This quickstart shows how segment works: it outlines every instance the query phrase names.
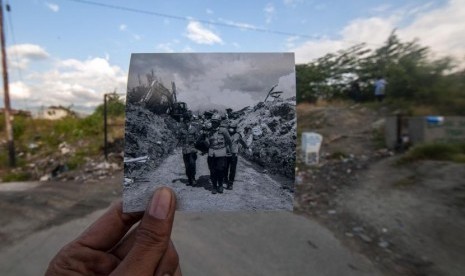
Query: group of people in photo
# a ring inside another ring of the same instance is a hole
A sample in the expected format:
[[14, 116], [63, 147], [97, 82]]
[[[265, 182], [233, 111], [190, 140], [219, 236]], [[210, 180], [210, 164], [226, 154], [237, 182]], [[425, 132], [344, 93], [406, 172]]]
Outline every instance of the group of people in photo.
[[207, 163], [210, 174], [209, 180], [211, 183], [211, 194], [223, 193], [223, 189], [232, 190], [236, 175], [236, 171], [238, 162], [238, 155], [241, 148], [248, 149], [248, 145], [238, 131], [237, 122], [228, 119], [227, 115], [222, 115], [215, 113], [209, 118], [194, 116], [186, 123], [182, 118], [180, 121], [180, 142], [182, 145], [182, 152], [188, 186], [197, 186], [196, 171], [197, 154], [207, 155]]

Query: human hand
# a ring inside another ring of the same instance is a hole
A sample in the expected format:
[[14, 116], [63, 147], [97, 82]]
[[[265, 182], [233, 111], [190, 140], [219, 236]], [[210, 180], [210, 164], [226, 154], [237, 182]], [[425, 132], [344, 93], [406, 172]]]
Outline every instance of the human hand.
[[[112, 205], [109, 210], [98, 219], [76, 239], [61, 249], [50, 263], [46, 275], [146, 275], [181, 275], [178, 255], [174, 246], [170, 239], [176, 204], [175, 196], [172, 190], [168, 188], [159, 188], [155, 192], [145, 212], [123, 214], [121, 201]], [[141, 220], [140, 224], [132, 231], [125, 235], [138, 220]]]

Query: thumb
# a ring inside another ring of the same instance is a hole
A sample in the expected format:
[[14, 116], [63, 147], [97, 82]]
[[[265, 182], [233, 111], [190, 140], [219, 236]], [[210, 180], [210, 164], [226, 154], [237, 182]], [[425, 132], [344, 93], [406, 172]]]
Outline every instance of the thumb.
[[140, 224], [136, 230], [135, 240], [133, 246], [116, 270], [114, 274], [131, 275], [153, 275], [162, 257], [165, 253], [168, 247], [173, 223], [176, 204], [174, 192], [168, 188], [160, 188], [156, 190]]

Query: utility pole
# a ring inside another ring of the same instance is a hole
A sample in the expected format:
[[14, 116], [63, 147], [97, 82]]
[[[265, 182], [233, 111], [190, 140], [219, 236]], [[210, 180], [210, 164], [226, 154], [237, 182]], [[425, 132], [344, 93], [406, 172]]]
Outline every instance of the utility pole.
[[10, 167], [15, 167], [16, 165], [15, 151], [13, 133], [12, 122], [10, 112], [10, 108], [9, 86], [8, 82], [7, 59], [5, 49], [5, 42], [3, 12], [3, 5], [2, 0], [0, 0], [0, 29], [2, 61], [3, 76], [4, 94], [4, 111], [7, 139], [9, 155], [9, 161]]
[[108, 130], [107, 113], [107, 96], [110, 94], [106, 93], [104, 95], [104, 134], [104, 152], [105, 160], [108, 161], [108, 133], [107, 135]]

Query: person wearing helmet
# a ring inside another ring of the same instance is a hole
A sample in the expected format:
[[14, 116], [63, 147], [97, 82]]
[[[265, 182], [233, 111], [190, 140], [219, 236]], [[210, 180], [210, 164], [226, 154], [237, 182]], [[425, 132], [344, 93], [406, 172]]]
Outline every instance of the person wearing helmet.
[[237, 122], [233, 122], [229, 124], [228, 132], [231, 138], [231, 145], [230, 152], [227, 157], [227, 161], [225, 175], [225, 181], [227, 185], [227, 190], [232, 190], [233, 185], [235, 178], [238, 158], [238, 154], [240, 146], [244, 147], [246, 150], [248, 147], [241, 134], [237, 132]]
[[210, 178], [212, 182], [212, 194], [223, 193], [223, 184], [224, 176], [226, 168], [226, 157], [227, 153], [230, 149], [231, 145], [231, 140], [229, 135], [226, 129], [220, 127], [221, 119], [218, 114], [213, 114], [211, 120], [211, 129], [206, 133], [202, 139], [206, 140], [208, 144], [208, 154], [207, 161], [209, 166], [210, 172]]
[[185, 171], [188, 181], [187, 186], [196, 186], [196, 181], [195, 177], [196, 175], [196, 169], [197, 151], [195, 147], [195, 143], [198, 135], [198, 132], [195, 126], [190, 124], [185, 128], [181, 129], [181, 138], [183, 159], [185, 167]]

